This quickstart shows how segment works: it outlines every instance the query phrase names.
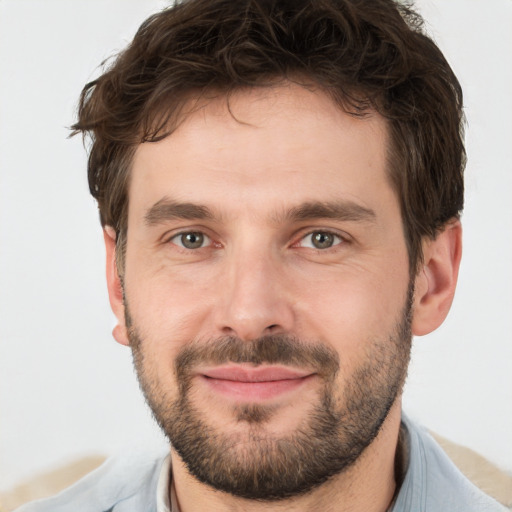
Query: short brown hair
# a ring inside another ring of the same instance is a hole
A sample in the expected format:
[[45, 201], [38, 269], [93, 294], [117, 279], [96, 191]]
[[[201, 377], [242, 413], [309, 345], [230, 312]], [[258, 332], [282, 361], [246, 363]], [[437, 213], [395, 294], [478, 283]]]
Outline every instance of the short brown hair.
[[331, 96], [339, 106], [352, 115], [361, 116], [375, 110], [387, 120], [390, 138], [389, 159], [389, 176], [399, 198], [412, 272], [421, 260], [421, 242], [424, 237], [434, 238], [439, 230], [451, 219], [459, 216], [463, 206], [463, 172], [465, 161], [463, 134], [462, 92], [456, 77], [438, 47], [423, 31], [423, 20], [410, 7], [392, 0], [185, 0], [150, 17], [143, 23], [131, 43], [97, 79], [87, 84], [82, 92], [74, 133], [81, 132], [91, 136], [88, 170], [90, 191], [98, 202], [102, 225], [112, 225], [118, 236], [118, 255], [122, 264], [127, 226], [128, 194], [131, 159], [139, 143], [159, 140], [171, 134], [183, 113], [182, 109], [189, 98], [214, 91], [227, 95], [240, 88], [270, 86], [284, 80], [290, 80], [319, 88]]

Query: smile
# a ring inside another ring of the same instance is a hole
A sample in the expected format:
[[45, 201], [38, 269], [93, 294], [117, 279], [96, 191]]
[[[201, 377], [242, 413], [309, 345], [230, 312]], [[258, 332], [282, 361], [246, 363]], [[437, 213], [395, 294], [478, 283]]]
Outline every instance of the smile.
[[268, 400], [298, 389], [313, 378], [315, 374], [310, 372], [300, 371], [285, 367], [270, 366], [262, 367], [224, 366], [203, 370], [198, 375], [211, 391], [222, 395], [235, 401], [250, 402]]

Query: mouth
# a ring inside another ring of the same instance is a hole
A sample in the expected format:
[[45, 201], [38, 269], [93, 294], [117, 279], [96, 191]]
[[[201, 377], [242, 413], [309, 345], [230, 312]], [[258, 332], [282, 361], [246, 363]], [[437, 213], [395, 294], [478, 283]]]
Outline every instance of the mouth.
[[239, 402], [256, 402], [268, 400], [295, 391], [314, 378], [316, 374], [281, 366], [270, 366], [258, 367], [238, 365], [225, 366], [202, 369], [197, 375], [208, 388], [215, 393]]

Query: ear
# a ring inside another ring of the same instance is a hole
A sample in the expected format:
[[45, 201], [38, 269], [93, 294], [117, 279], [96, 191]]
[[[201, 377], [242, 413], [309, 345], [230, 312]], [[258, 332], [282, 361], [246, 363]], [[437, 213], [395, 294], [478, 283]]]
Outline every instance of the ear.
[[412, 333], [419, 336], [427, 334], [439, 327], [445, 319], [449, 311], [454, 297], [462, 251], [462, 228], [459, 220], [454, 219], [447, 224], [443, 231], [439, 233], [435, 239], [425, 241], [423, 245], [423, 263], [416, 276], [415, 283], [414, 306], [412, 324]]
[[129, 341], [125, 320], [125, 312], [122, 286], [117, 267], [116, 258], [116, 235], [114, 229], [109, 226], [105, 226], [103, 230], [106, 253], [106, 270], [107, 284], [110, 304], [113, 312], [117, 319], [117, 324], [113, 330], [113, 337], [118, 343], [129, 346]]

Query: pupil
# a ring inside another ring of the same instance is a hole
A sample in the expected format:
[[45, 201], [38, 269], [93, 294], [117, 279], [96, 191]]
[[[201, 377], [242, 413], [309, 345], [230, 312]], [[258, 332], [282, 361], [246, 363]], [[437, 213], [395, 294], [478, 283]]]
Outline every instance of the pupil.
[[313, 244], [318, 248], [328, 248], [332, 246], [333, 241], [333, 237], [331, 234], [327, 233], [318, 232], [314, 234], [313, 239]]
[[190, 249], [202, 247], [204, 236], [200, 233], [188, 233], [183, 235], [182, 236], [182, 240], [183, 246]]

